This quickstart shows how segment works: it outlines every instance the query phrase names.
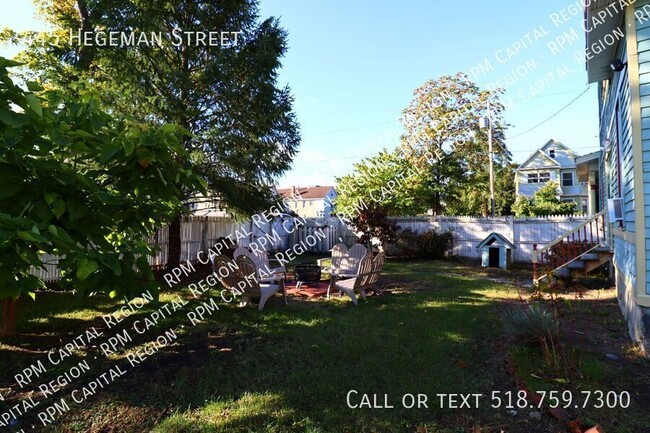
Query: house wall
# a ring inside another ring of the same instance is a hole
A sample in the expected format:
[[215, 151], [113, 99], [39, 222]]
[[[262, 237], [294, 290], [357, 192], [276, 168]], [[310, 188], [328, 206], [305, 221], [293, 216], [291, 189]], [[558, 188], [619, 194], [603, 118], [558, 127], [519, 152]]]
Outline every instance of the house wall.
[[[642, 169], [635, 172], [637, 177], [641, 171], [643, 178], [643, 193], [645, 241], [641, 246], [646, 252], [650, 246], [650, 198], [650, 17], [643, 8], [649, 4], [650, 0], [640, 0], [635, 7], [637, 38], [638, 70], [639, 74], [638, 89], [640, 100], [641, 117], [640, 121], [642, 146], [642, 161], [637, 162]], [[631, 144], [630, 149], [623, 153], [623, 161], [630, 160], [630, 167], [624, 166], [624, 184], [630, 187], [624, 188], [626, 205], [625, 209], [626, 215], [634, 211], [634, 206], [628, 211], [627, 200], [628, 196], [632, 197], [633, 204], [635, 190], [633, 182], [635, 174], [631, 164], [633, 151]], [[645, 254], [646, 266], [645, 293], [650, 295], [650, 255]], [[641, 190], [636, 193], [641, 195]], [[631, 154], [628, 158], [627, 153]]]
[[604, 174], [602, 186], [603, 199], [621, 197], [623, 202], [623, 226], [616, 223], [610, 225], [614, 255], [612, 262], [615, 274], [619, 305], [627, 321], [630, 337], [645, 350], [649, 349], [650, 333], [648, 286], [649, 264], [645, 259], [650, 240], [645, 237], [650, 227], [650, 208], [644, 208], [650, 197], [650, 164], [650, 18], [644, 17], [640, 23], [634, 13], [643, 14], [643, 7], [650, 4], [650, 0], [641, 0], [625, 8], [625, 19], [621, 27], [626, 31], [626, 38], [620, 40], [614, 57], [628, 64], [621, 72], [613, 73], [611, 79], [600, 84], [600, 142], [607, 140], [611, 142], [602, 159]]
[[541, 167], [543, 168], [532, 170], [518, 170], [517, 175], [517, 179], [518, 185], [517, 194], [521, 194], [530, 197], [537, 191], [546, 185], [546, 183], [527, 183], [527, 174], [530, 173], [549, 172], [551, 181], [560, 182], [559, 173], [559, 169], [555, 168], [551, 169]]
[[332, 215], [335, 206], [334, 203], [337, 196], [335, 190], [331, 189], [328, 193], [325, 198], [311, 199], [295, 199], [288, 201], [288, 207], [300, 216], [304, 218], [317, 218], [328, 217]]

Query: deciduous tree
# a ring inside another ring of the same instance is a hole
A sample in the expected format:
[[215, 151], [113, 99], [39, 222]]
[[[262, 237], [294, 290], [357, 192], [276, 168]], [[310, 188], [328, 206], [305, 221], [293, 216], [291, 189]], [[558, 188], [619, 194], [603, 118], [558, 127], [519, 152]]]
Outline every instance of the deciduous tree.
[[75, 289], [80, 295], [103, 291], [113, 296], [131, 298], [146, 290], [157, 291], [147, 256], [152, 252], [146, 240], [161, 225], [177, 214], [182, 202], [182, 190], [186, 188], [204, 190], [203, 180], [186, 168], [189, 155], [181, 145], [182, 129], [170, 123], [161, 127], [119, 121], [101, 110], [98, 96], [85, 91], [83, 100], [76, 100], [57, 91], [45, 91], [35, 82], [27, 82], [30, 91], [24, 91], [9, 79], [7, 67], [16, 66], [15, 62], [0, 58], [0, 190], [0, 299], [4, 299], [0, 333], [12, 333], [16, 302], [21, 294], [33, 294], [44, 283], [30, 272], [30, 267], [42, 268], [47, 253], [58, 257], [62, 286]]
[[[112, 0], [39, 0], [41, 13], [54, 27], [54, 33], [29, 46], [24, 56], [30, 71], [47, 83], [69, 90], [72, 83], [88, 80], [101, 93], [103, 104], [116, 114], [129, 116], [151, 124], [174, 123], [191, 132], [181, 143], [193, 156], [193, 162], [209, 185], [209, 189], [231, 212], [246, 214], [254, 212], [271, 203], [274, 179], [288, 169], [299, 144], [298, 124], [292, 110], [292, 96], [288, 87], [278, 87], [277, 76], [281, 58], [286, 50], [286, 33], [275, 18], [259, 20], [257, 0], [210, 1], [206, 0], [170, 0], [148, 1]], [[98, 31], [124, 33], [163, 33], [163, 44], [131, 44], [127, 46], [81, 46], [70, 38], [70, 31], [79, 31]], [[237, 32], [237, 43], [213, 45], [194, 43], [175, 44], [171, 33], [175, 28], [190, 32]], [[180, 220], [177, 216], [170, 228], [169, 265], [177, 265], [180, 255]], [[186, 190], [185, 195], [190, 196], [194, 191]], [[17, 35], [5, 34], [6, 39]]]

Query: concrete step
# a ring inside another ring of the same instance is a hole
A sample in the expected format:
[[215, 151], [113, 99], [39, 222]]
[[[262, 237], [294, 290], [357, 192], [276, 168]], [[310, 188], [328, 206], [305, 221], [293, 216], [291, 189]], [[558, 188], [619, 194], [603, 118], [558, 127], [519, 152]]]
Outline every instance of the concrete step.
[[593, 252], [598, 253], [613, 253], [612, 249], [608, 246], [599, 246], [594, 249]]
[[599, 260], [600, 258], [599, 254], [595, 253], [586, 253], [580, 256], [581, 260], [589, 261], [590, 260]]

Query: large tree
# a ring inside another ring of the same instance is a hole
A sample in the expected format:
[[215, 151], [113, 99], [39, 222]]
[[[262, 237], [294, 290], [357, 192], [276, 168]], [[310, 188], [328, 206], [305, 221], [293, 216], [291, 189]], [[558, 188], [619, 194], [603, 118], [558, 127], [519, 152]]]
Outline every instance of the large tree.
[[510, 152], [506, 149], [504, 132], [506, 127], [503, 117], [504, 105], [499, 101], [500, 91], [483, 91], [463, 73], [429, 81], [415, 90], [411, 103], [403, 112], [402, 121], [406, 130], [401, 147], [402, 151], [413, 165], [428, 172], [429, 203], [435, 214], [446, 213], [479, 214], [487, 215], [489, 211], [489, 158], [487, 128], [480, 128], [480, 118], [489, 116], [492, 125], [495, 178], [509, 179]]
[[[184, 148], [193, 154], [195, 165], [208, 184], [211, 192], [231, 211], [242, 214], [254, 212], [271, 203], [274, 179], [288, 169], [299, 144], [298, 124], [292, 111], [292, 97], [288, 87], [280, 88], [277, 83], [277, 72], [286, 49], [286, 34], [275, 18], [260, 20], [256, 0], [211, 1], [207, 0], [171, 0], [149, 1], [117, 0], [37, 0], [41, 13], [54, 27], [54, 33], [29, 46], [24, 56], [30, 70], [52, 85], [68, 89], [77, 81], [88, 81], [102, 93], [102, 101], [112, 112], [155, 124], [174, 123], [191, 132], [183, 141]], [[81, 46], [70, 38], [70, 29], [86, 31], [163, 33], [163, 44], [116, 46]], [[175, 44], [171, 34], [174, 28], [195, 32], [231, 32], [229, 44], [213, 46], [190, 43]], [[180, 216], [176, 217], [170, 227], [169, 266], [177, 265], [180, 255]], [[188, 198], [193, 191], [185, 191]]]
[[17, 64], [0, 57], [0, 193], [0, 298], [2, 305], [0, 335], [12, 333], [19, 295], [33, 293], [44, 284], [31, 273], [30, 267], [41, 268], [48, 253], [59, 258], [58, 267], [62, 274], [60, 285], [76, 290], [79, 295], [102, 291], [114, 296], [131, 298], [146, 290], [157, 290], [147, 259], [152, 250], [147, 244], [147, 237], [179, 211], [183, 188], [205, 189], [201, 179], [185, 169], [189, 156], [180, 143], [183, 133], [175, 124], [158, 127], [119, 120], [100, 110], [98, 97], [87, 92], [82, 101], [54, 91], [45, 91], [36, 83], [28, 81], [29, 93], [14, 85], [6, 68]]

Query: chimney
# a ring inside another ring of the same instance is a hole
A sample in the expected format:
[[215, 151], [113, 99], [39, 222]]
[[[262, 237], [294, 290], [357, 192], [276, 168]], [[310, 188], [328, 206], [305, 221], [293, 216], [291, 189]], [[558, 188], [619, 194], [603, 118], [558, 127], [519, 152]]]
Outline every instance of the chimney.
[[294, 198], [296, 197], [296, 186], [293, 186], [292, 184], [291, 189], [291, 197]]

